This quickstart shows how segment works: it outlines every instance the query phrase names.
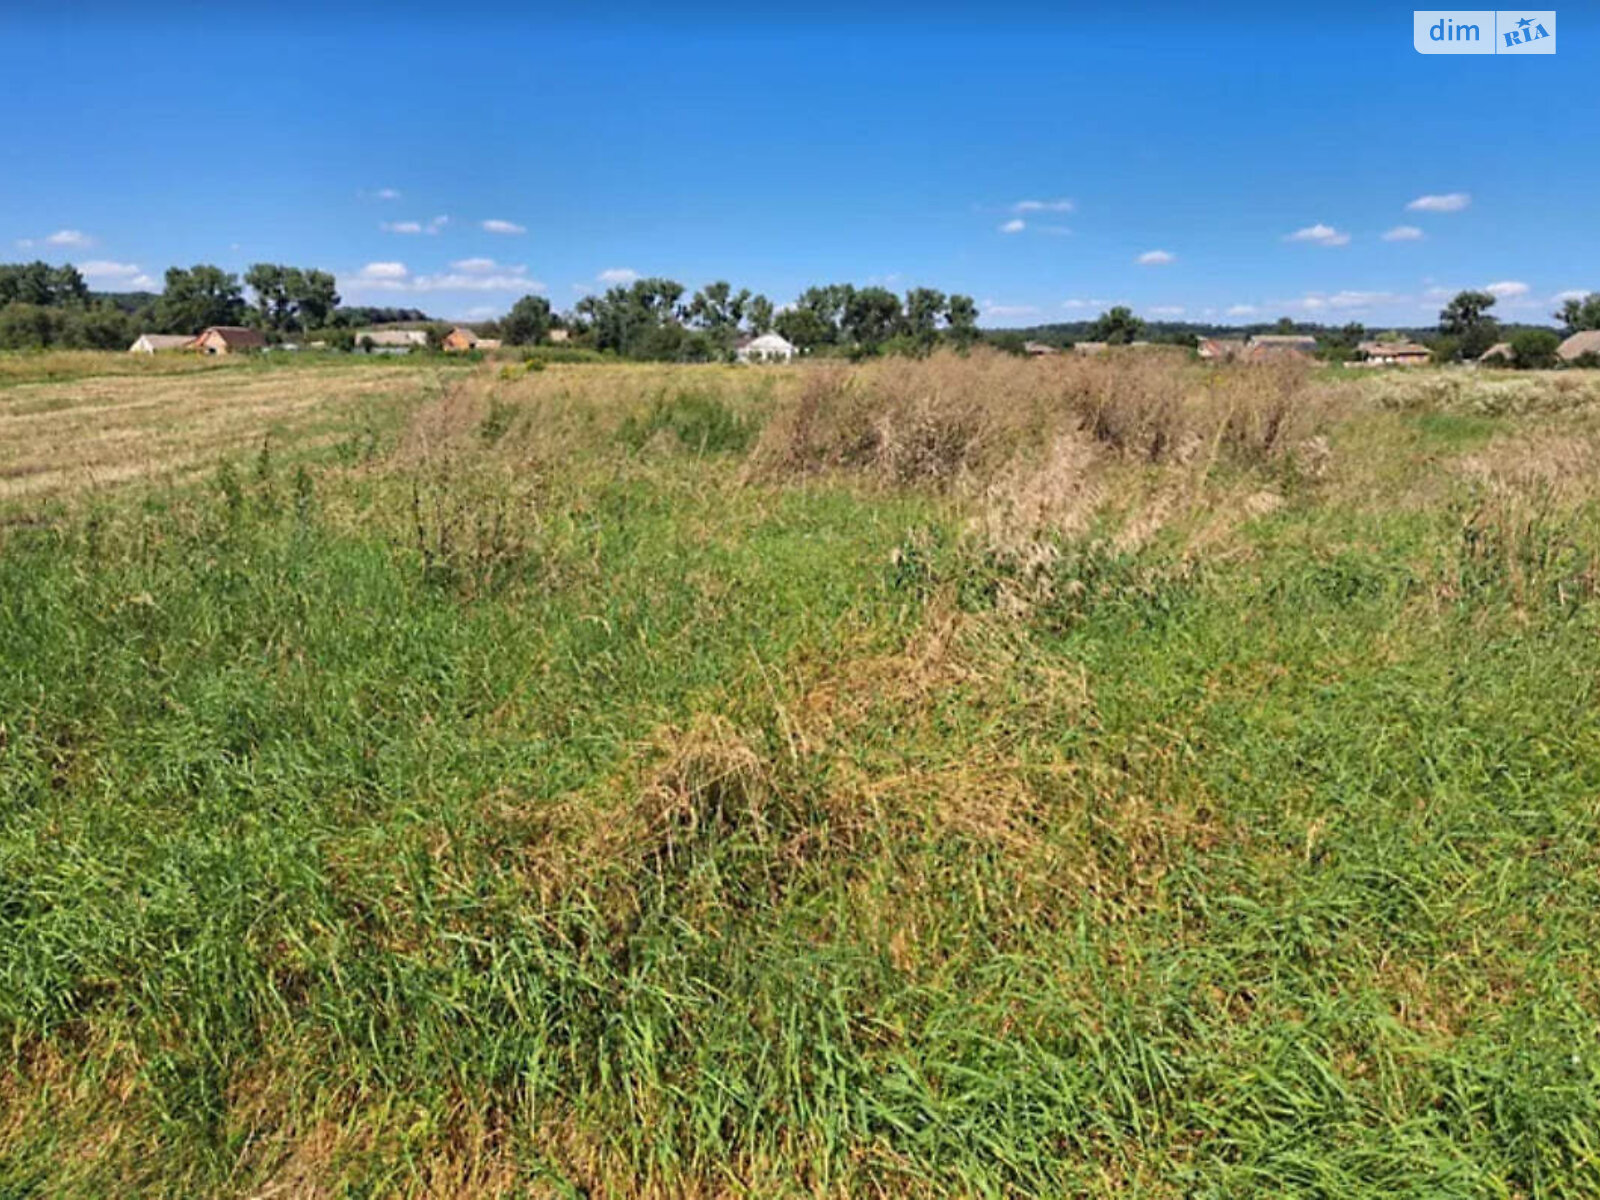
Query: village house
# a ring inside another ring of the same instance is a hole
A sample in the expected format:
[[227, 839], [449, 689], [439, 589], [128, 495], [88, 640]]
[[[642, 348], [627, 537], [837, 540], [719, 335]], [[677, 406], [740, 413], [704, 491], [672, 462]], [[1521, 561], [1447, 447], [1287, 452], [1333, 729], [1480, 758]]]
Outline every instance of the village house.
[[1025, 341], [1024, 350], [1027, 355], [1037, 357], [1055, 356], [1060, 354], [1060, 350], [1053, 346], [1035, 341]]
[[1243, 339], [1209, 338], [1200, 338], [1197, 345], [1197, 354], [1204, 361], [1234, 361], [1245, 357], [1246, 345]]
[[1074, 343], [1072, 347], [1073, 352], [1079, 355], [1093, 355], [1103, 353], [1108, 349], [1108, 343], [1102, 342], [1083, 341]]
[[204, 330], [192, 340], [191, 347], [207, 355], [223, 355], [263, 349], [267, 344], [264, 334], [257, 330], [234, 326], [213, 326]]
[[188, 349], [195, 339], [188, 335], [176, 335], [147, 333], [141, 335], [129, 348], [129, 353], [153, 354], [158, 352]]
[[427, 335], [425, 330], [409, 329], [373, 329], [355, 333], [355, 344], [358, 351], [377, 354], [407, 354], [414, 348], [427, 348]]
[[1600, 330], [1587, 330], [1575, 333], [1562, 342], [1557, 352], [1563, 362], [1573, 363], [1591, 354], [1600, 359]]
[[735, 359], [741, 363], [784, 362], [791, 361], [796, 351], [794, 345], [777, 333], [769, 332], [758, 336], [739, 339], [735, 349]]
[[1365, 341], [1358, 344], [1357, 349], [1362, 356], [1362, 363], [1373, 366], [1388, 365], [1408, 366], [1427, 365], [1431, 360], [1432, 354], [1428, 347], [1409, 341], [1392, 342], [1374, 341]]
[[464, 352], [478, 348], [480, 340], [473, 331], [464, 327], [456, 327], [443, 339], [443, 349], [449, 352]]
[[1493, 345], [1477, 358], [1476, 362], [1481, 365], [1491, 366], [1498, 365], [1508, 365], [1514, 361], [1514, 352], [1509, 342], [1498, 342]]
[[1308, 335], [1254, 335], [1248, 342], [1246, 349], [1249, 360], [1257, 362], [1285, 358], [1310, 358], [1315, 356], [1317, 345], [1315, 337]]
[[568, 330], [563, 328], [551, 328], [547, 333], [546, 340], [551, 343], [564, 343], [569, 340], [570, 334]]

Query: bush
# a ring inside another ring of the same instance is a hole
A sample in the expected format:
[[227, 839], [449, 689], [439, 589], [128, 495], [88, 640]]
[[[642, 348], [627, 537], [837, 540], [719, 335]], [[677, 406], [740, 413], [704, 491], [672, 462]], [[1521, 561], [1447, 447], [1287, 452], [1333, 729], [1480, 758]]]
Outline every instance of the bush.
[[683, 447], [700, 454], [744, 451], [755, 437], [756, 423], [748, 418], [741, 418], [721, 399], [696, 392], [680, 392], [671, 399], [658, 398], [646, 418], [628, 417], [619, 431], [619, 438], [636, 452], [664, 432], [670, 434]]
[[1562, 341], [1554, 331], [1541, 329], [1522, 330], [1511, 338], [1511, 346], [1516, 366], [1521, 369], [1547, 369], [1555, 365], [1558, 359], [1557, 352]]

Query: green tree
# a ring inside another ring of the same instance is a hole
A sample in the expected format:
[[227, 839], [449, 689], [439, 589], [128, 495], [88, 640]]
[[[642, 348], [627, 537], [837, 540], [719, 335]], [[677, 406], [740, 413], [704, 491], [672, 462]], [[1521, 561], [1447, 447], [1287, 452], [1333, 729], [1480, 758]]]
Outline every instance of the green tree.
[[884, 288], [875, 286], [857, 290], [852, 289], [844, 308], [843, 331], [859, 349], [873, 353], [900, 329], [902, 318], [901, 302], [895, 294]]
[[199, 264], [186, 270], [175, 267], [168, 269], [165, 276], [165, 289], [156, 306], [156, 318], [163, 331], [194, 334], [212, 325], [235, 325], [242, 322], [245, 306], [237, 276], [208, 264]]
[[294, 304], [298, 327], [302, 330], [321, 328], [329, 323], [340, 301], [335, 277], [330, 273], [315, 269], [293, 271], [289, 281], [290, 297]]
[[1515, 333], [1510, 340], [1514, 365], [1520, 369], [1545, 369], [1555, 366], [1558, 360], [1557, 351], [1561, 343], [1561, 337], [1553, 331], [1546, 329], [1527, 329]]
[[807, 350], [830, 343], [834, 340], [834, 331], [816, 309], [804, 307], [794, 307], [776, 315], [773, 326], [779, 334], [800, 349]]
[[772, 330], [774, 326], [774, 308], [772, 303], [764, 294], [756, 294], [751, 297], [745, 309], [745, 315], [748, 329], [753, 334], [758, 336]]
[[947, 306], [947, 299], [944, 293], [936, 289], [920, 287], [908, 291], [905, 298], [904, 313], [904, 328], [906, 334], [921, 351], [930, 350], [938, 340], [939, 332], [938, 323]]
[[46, 308], [80, 307], [88, 304], [91, 295], [79, 271], [71, 263], [56, 268], [40, 260], [29, 263], [0, 264], [0, 306], [21, 303]]
[[947, 336], [958, 349], [964, 351], [978, 339], [978, 308], [972, 296], [953, 294], [948, 297], [945, 314]]
[[1085, 340], [1103, 342], [1112, 345], [1125, 345], [1139, 339], [1145, 329], [1145, 322], [1134, 315], [1130, 308], [1123, 306], [1116, 306], [1100, 316], [1090, 329], [1090, 336]]
[[550, 302], [544, 296], [526, 295], [515, 303], [501, 323], [501, 334], [506, 343], [512, 345], [534, 345], [544, 340], [552, 325], [552, 312]]
[[1459, 292], [1440, 312], [1440, 333], [1458, 340], [1460, 356], [1470, 359], [1479, 358], [1498, 338], [1498, 322], [1487, 311], [1495, 305], [1496, 299], [1491, 293], [1471, 290]]
[[1553, 316], [1561, 322], [1568, 336], [1581, 331], [1600, 329], [1600, 292], [1593, 292], [1581, 298], [1568, 298]]

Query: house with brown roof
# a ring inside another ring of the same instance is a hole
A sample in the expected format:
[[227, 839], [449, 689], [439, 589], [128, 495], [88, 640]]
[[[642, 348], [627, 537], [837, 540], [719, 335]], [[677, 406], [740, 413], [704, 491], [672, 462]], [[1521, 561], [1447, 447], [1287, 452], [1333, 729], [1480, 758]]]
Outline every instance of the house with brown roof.
[[1317, 345], [1315, 337], [1308, 335], [1254, 335], [1247, 344], [1247, 356], [1251, 362], [1287, 358], [1310, 358], [1315, 356]]
[[1388, 365], [1409, 366], [1425, 365], [1431, 361], [1431, 352], [1428, 347], [1409, 341], [1386, 342], [1382, 341], [1363, 341], [1356, 346], [1362, 357], [1362, 363], [1372, 366]]
[[160, 352], [187, 349], [191, 346], [194, 340], [191, 336], [147, 333], [141, 335], [129, 348], [129, 353], [153, 354]]
[[443, 339], [443, 349], [450, 352], [464, 352], [478, 348], [480, 340], [473, 331], [465, 327], [456, 327]]
[[1515, 356], [1510, 342], [1497, 342], [1476, 359], [1477, 363], [1486, 366], [1507, 365], [1513, 362]]
[[1197, 353], [1201, 359], [1209, 361], [1233, 361], [1245, 357], [1246, 343], [1241, 339], [1211, 338], [1201, 338], [1197, 345]]
[[264, 349], [267, 343], [261, 331], [235, 326], [213, 326], [206, 329], [194, 338], [191, 344], [192, 348], [209, 355], [222, 355]]
[[1557, 352], [1563, 362], [1574, 363], [1590, 354], [1600, 358], [1600, 330], [1588, 330], [1575, 333], [1562, 342]]
[[1033, 357], [1054, 356], [1060, 353], [1059, 349], [1047, 344], [1035, 341], [1025, 341], [1023, 349], [1026, 354]]

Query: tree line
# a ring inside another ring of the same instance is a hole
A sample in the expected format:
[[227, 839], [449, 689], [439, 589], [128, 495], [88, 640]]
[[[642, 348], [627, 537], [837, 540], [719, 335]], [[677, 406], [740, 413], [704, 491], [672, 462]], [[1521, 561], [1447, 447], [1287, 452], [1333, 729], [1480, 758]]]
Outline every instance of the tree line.
[[[809, 287], [780, 311], [767, 296], [718, 280], [692, 293], [673, 279], [652, 276], [582, 298], [569, 313], [557, 313], [545, 296], [524, 295], [503, 318], [474, 326], [513, 345], [534, 345], [563, 328], [574, 345], [629, 358], [669, 361], [713, 361], [731, 357], [740, 338], [775, 331], [803, 352], [858, 357], [884, 353], [924, 353], [941, 344], [963, 349], [982, 339], [1019, 354], [1030, 335], [1060, 346], [1080, 340], [1122, 345], [1143, 339], [1193, 346], [1197, 327], [1168, 323], [1147, 324], [1126, 306], [1111, 307], [1092, 323], [1017, 331], [979, 331], [977, 306], [972, 297], [919, 286], [900, 295], [886, 288], [843, 283]], [[240, 276], [208, 263], [167, 269], [161, 294], [96, 294], [74, 266], [39, 262], [0, 264], [0, 350], [52, 346], [122, 350], [141, 332], [192, 334], [210, 325], [251, 325], [277, 339], [318, 335], [341, 347], [354, 341], [338, 332], [386, 323], [427, 323], [429, 315], [415, 308], [342, 307], [332, 273], [282, 264], [254, 263]], [[1548, 328], [1506, 329], [1490, 313], [1497, 299], [1488, 292], [1462, 291], [1442, 309], [1436, 334], [1426, 338], [1437, 361], [1475, 360], [1503, 339], [1509, 341], [1517, 365], [1548, 365], [1561, 339]], [[1263, 329], [1314, 334], [1322, 357], [1341, 362], [1357, 357], [1367, 330], [1357, 322], [1334, 328], [1284, 319]], [[1567, 333], [1600, 328], [1600, 292], [1566, 300], [1553, 316]]]

